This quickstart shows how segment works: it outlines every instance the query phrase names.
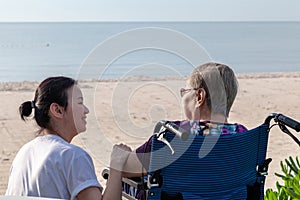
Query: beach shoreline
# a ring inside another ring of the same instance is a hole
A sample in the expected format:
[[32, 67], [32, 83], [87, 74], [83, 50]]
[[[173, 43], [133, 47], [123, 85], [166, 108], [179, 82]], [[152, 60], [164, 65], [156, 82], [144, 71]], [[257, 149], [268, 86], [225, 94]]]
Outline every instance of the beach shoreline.
[[[186, 80], [187, 76], [183, 76], [177, 77], [178, 76], [163, 77], [141, 76], [131, 76], [133, 77], [118, 78], [96, 79], [98, 80], [93, 79], [79, 80], [78, 79], [79, 83], [108, 82], [118, 82], [120, 81], [125, 82], [142, 81], [140, 82], [150, 81], [154, 81], [175, 80]], [[299, 78], [300, 76], [300, 72], [273, 72], [269, 73], [265, 72], [267, 73], [237, 73], [236, 75], [238, 79], [258, 79], [289, 78]], [[10, 91], [35, 90], [39, 83], [38, 81], [15, 81], [11, 82], [9, 81], [1, 82], [0, 80], [0, 91]]]
[[[185, 77], [170, 78], [133, 77], [125, 79], [117, 79], [90, 81], [79, 81], [87, 105], [90, 109], [87, 131], [76, 137], [72, 143], [80, 146], [90, 153], [94, 161], [97, 176], [102, 185], [106, 185], [101, 175], [103, 168], [107, 166], [112, 145], [116, 143], [124, 142], [135, 148], [144, 142], [152, 134], [154, 123], [161, 119], [177, 120], [182, 118], [182, 112], [180, 105], [179, 88], [185, 86]], [[250, 129], [262, 124], [269, 113], [276, 112], [284, 114], [300, 121], [300, 72], [282, 73], [237, 74], [239, 85], [239, 92], [229, 117], [229, 121], [243, 124]], [[37, 127], [32, 121], [22, 122], [18, 114], [18, 106], [23, 102], [33, 98], [38, 82], [0, 82], [0, 96], [1, 100], [0, 127], [1, 144], [0, 159], [0, 196], [5, 193], [10, 167], [14, 157], [21, 146], [33, 138]], [[267, 156], [273, 159], [269, 169], [269, 175], [266, 180], [266, 188], [276, 189], [275, 181], [280, 180], [273, 174], [280, 171], [280, 161], [291, 156], [298, 156], [298, 146], [290, 137], [280, 131], [278, 127], [274, 127], [271, 131], [269, 140]]]

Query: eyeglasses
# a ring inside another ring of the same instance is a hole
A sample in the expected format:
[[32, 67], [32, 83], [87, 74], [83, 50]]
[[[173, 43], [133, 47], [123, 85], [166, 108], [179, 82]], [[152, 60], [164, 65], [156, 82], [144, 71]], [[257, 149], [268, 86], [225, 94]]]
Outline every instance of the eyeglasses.
[[182, 97], [188, 92], [192, 90], [198, 90], [195, 88], [181, 88], [180, 91], [181, 98]]

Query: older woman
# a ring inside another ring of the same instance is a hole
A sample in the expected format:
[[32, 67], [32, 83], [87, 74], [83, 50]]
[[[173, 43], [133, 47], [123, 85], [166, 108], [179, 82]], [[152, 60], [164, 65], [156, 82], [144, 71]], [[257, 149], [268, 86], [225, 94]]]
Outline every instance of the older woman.
[[[181, 121], [174, 121], [175, 124], [188, 131], [194, 134], [206, 135], [211, 134], [230, 134], [243, 132], [247, 130], [243, 125], [235, 123], [229, 123], [228, 120], [229, 113], [238, 91], [238, 83], [234, 73], [231, 68], [223, 64], [222, 64], [212, 62], [196, 67], [187, 81], [186, 87], [181, 89], [180, 91], [182, 99], [182, 106], [186, 119]], [[141, 176], [142, 172], [146, 173], [149, 165], [149, 153], [151, 150], [152, 137], [148, 141], [135, 150], [136, 153], [132, 153], [129, 157], [126, 163], [125, 168], [126, 173], [122, 176], [131, 177]]]

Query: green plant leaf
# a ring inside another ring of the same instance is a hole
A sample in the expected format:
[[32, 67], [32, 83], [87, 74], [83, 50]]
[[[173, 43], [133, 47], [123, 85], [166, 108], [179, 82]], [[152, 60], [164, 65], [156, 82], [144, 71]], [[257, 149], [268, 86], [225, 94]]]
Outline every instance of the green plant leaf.
[[291, 171], [292, 170], [296, 175], [298, 171], [299, 170], [295, 164], [294, 159], [293, 161], [292, 157], [289, 157], [289, 160], [286, 159], [286, 163], [289, 167]]
[[292, 200], [296, 199], [300, 200], [300, 163], [298, 158], [297, 156], [294, 160], [291, 156], [283, 161], [280, 162], [281, 170], [283, 174], [275, 173], [276, 176], [280, 178], [285, 182], [282, 186], [278, 181], [276, 183], [277, 191], [273, 191], [272, 189], [267, 189], [265, 195], [265, 199], [270, 200]]
[[296, 160], [298, 168], [300, 168], [300, 163], [298, 157], [299, 156], [296, 156]]

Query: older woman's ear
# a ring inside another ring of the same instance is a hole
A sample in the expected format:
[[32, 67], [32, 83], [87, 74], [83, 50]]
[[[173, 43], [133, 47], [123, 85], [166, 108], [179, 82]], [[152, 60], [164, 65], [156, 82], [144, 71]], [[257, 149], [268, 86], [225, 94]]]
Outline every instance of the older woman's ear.
[[201, 88], [200, 88], [196, 90], [196, 96], [197, 106], [200, 107], [205, 103], [206, 97], [206, 93], [205, 89]]

